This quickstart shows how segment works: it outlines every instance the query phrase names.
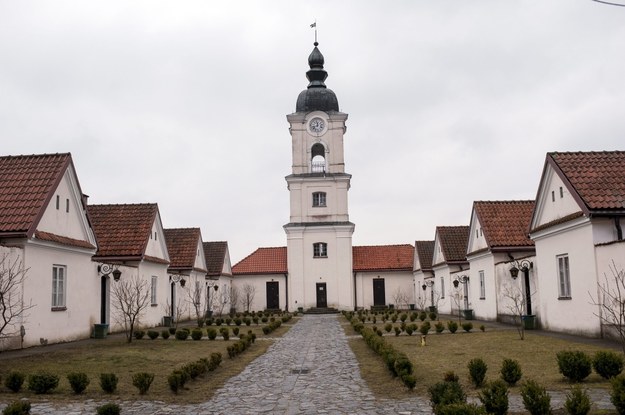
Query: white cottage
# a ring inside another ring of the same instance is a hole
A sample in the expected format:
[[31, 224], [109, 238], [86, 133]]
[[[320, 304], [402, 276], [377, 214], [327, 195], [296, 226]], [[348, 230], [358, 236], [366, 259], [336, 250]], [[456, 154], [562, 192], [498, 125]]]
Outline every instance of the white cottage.
[[537, 282], [540, 299], [538, 310], [543, 328], [591, 336], [599, 336], [605, 334], [600, 318], [599, 297], [599, 284], [605, 284], [605, 277], [611, 278], [613, 266], [622, 273], [625, 268], [625, 247], [621, 220], [625, 215], [625, 151], [605, 151], [601, 152], [555, 152], [547, 154], [536, 198], [536, 205], [531, 218], [530, 237], [535, 242], [537, 271], [539, 276]]
[[[207, 263], [207, 271], [205, 283], [205, 291], [207, 299], [207, 307], [211, 314], [218, 313], [222, 310], [228, 310], [232, 306], [229, 294], [234, 287], [232, 269], [228, 245], [227, 241], [212, 241], [203, 243], [204, 253]], [[247, 303], [245, 301], [251, 302], [255, 295], [249, 291], [244, 291], [245, 287], [237, 287], [240, 303], [234, 306], [237, 310], [252, 311], [246, 308]]]
[[[91, 305], [98, 301], [95, 267], [90, 258], [96, 251], [96, 240], [87, 217], [85, 203], [71, 155], [67, 153], [0, 157], [0, 272], [5, 282], [11, 272], [24, 275], [24, 281], [9, 291], [13, 298], [12, 307], [2, 308], [0, 326], [7, 324], [0, 335], [0, 348], [16, 348], [88, 338], [98, 315]], [[28, 308], [25, 313], [17, 312]]]
[[428, 292], [428, 286], [431, 287], [434, 282], [434, 273], [432, 269], [432, 263], [434, 248], [434, 241], [421, 241], [417, 240], [415, 243], [414, 269], [413, 276], [415, 288], [414, 296], [417, 310], [425, 310], [427, 306], [433, 310], [436, 306], [435, 301], [435, 290], [431, 289]]

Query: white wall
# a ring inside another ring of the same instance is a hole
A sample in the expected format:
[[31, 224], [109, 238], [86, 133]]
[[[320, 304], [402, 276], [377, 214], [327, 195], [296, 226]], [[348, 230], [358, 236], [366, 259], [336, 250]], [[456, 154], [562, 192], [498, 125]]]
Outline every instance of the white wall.
[[[413, 276], [411, 271], [386, 271], [384, 272], [360, 272], [356, 273], [356, 299], [358, 307], [362, 307], [368, 309], [374, 305], [373, 290], [373, 280], [379, 278], [384, 279], [385, 295], [385, 305], [394, 304], [394, 308], [408, 308], [408, 304], [415, 304]], [[399, 291], [407, 300], [405, 304], [398, 304], [396, 295]]]
[[[497, 318], [497, 287], [495, 271], [494, 258], [490, 252], [486, 252], [481, 255], [475, 256], [469, 258], [470, 268], [468, 272], [470, 288], [469, 291], [469, 301], [474, 312], [474, 316], [479, 319], [494, 320]], [[484, 275], [484, 287], [485, 295], [481, 298], [480, 275], [481, 271]]]
[[[261, 311], [267, 309], [267, 294], [266, 283], [269, 281], [279, 282], [279, 305], [281, 309], [285, 310], [286, 300], [286, 276], [282, 274], [267, 274], [265, 275], [238, 275], [233, 278], [233, 284], [242, 294], [244, 286], [249, 284], [250, 286], [254, 287], [254, 298], [249, 311]], [[298, 303], [288, 309], [291, 311], [297, 310], [297, 307], [302, 306]], [[238, 307], [241, 311], [245, 311], [242, 305]]]

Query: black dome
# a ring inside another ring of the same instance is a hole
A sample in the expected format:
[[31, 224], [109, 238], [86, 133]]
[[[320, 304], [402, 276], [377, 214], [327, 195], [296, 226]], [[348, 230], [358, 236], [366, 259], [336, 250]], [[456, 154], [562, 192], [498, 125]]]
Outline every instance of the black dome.
[[299, 94], [296, 105], [296, 112], [309, 112], [318, 110], [326, 112], [331, 111], [339, 111], [338, 101], [334, 92], [326, 87], [324, 82], [328, 75], [323, 67], [325, 59], [317, 47], [319, 43], [315, 42], [314, 45], [315, 46], [308, 59], [310, 69], [306, 74], [307, 78], [310, 82], [307, 88]]

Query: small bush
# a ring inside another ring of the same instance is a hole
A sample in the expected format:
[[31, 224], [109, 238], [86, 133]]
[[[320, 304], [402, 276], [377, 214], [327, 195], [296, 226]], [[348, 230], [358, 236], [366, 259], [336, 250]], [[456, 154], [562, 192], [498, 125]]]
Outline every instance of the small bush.
[[96, 408], [97, 414], [98, 415], [118, 415], [121, 413], [121, 409], [119, 405], [114, 403], [107, 403]]
[[419, 313], [419, 318], [422, 322], [423, 321], [427, 318], [427, 315], [425, 311], [423, 311]]
[[7, 376], [4, 381], [4, 385], [10, 390], [15, 393], [20, 391], [25, 380], [25, 376], [22, 372], [11, 371]]
[[169, 330], [162, 330], [161, 333], [161, 337], [164, 339], [168, 339], [170, 337], [170, 333]]
[[396, 336], [399, 336], [400, 335], [402, 330], [401, 329], [400, 327], [394, 327], [394, 331]]
[[86, 373], [82, 372], [72, 372], [67, 374], [67, 378], [69, 382], [71, 387], [75, 394], [81, 394], [86, 389], [90, 382], [90, 381]]
[[431, 327], [430, 323], [426, 321], [427, 322], [423, 322], [420, 327], [419, 330], [422, 335], [427, 335]]
[[486, 327], [484, 326], [486, 325], [481, 324], [483, 325], [480, 325], [479, 329], [483, 332], [485, 332]]
[[447, 322], [447, 327], [448, 329], [452, 334], [456, 332], [458, 328], [458, 323], [454, 321], [451, 320]]
[[434, 325], [436, 333], [439, 334], [443, 332], [445, 327], [444, 328], [444, 324], [441, 322], [439, 321]]
[[220, 326], [223, 324], [223, 320], [220, 318], [216, 318], [215, 321], [215, 325]]
[[439, 415], [441, 408], [447, 405], [454, 404], [459, 404], [466, 403], [466, 395], [458, 382], [454, 381], [445, 381], [443, 382], [439, 382], [429, 387], [428, 392], [432, 408], [435, 414]]
[[188, 374], [182, 370], [176, 369], [168, 376], [167, 381], [171, 391], [177, 395], [178, 391], [184, 387], [184, 385], [188, 379]]
[[154, 374], [150, 373], [142, 372], [137, 372], [132, 377], [132, 383], [138, 390], [140, 395], [144, 395], [149, 389], [154, 379]]
[[1, 414], [6, 415], [26, 415], [30, 414], [31, 404], [27, 401], [14, 401], [5, 407]]
[[481, 415], [486, 414], [484, 408], [477, 405], [478, 404], [460, 403], [455, 403], [446, 405], [440, 407], [437, 412], [437, 415]]
[[135, 339], [139, 340], [143, 339], [143, 338], [145, 335], [146, 334], [145, 331], [141, 330], [136, 330], [135, 332], [134, 330], [134, 335]]
[[222, 361], [222, 357], [221, 353], [217, 352], [213, 352], [210, 356], [210, 362], [211, 366], [209, 367], [209, 371], [215, 370], [220, 364]]
[[232, 332], [234, 336], [238, 336], [240, 331], [239, 327], [233, 327], [232, 330]]
[[487, 383], [478, 396], [484, 407], [487, 413], [497, 415], [504, 415], [507, 413], [509, 405], [508, 390], [506, 383], [500, 380], [495, 380], [495, 381]]
[[209, 340], [215, 340], [217, 336], [217, 330], [213, 328], [208, 328], [207, 331], [207, 335]]
[[587, 392], [580, 387], [576, 385], [566, 395], [566, 400], [564, 405], [566, 410], [568, 414], [573, 415], [587, 415], [591, 408], [591, 402]]
[[118, 377], [113, 373], [100, 373], [100, 385], [103, 391], [110, 394], [114, 393], [116, 390], [118, 381]]
[[196, 340], [201, 340], [202, 336], [203, 338], [203, 333], [202, 329], [198, 328], [192, 330], [191, 335], [192, 339], [198, 341]]
[[185, 330], [178, 330], [175, 332], [175, 336], [176, 340], [185, 340], [188, 338], [189, 334], [189, 332]]
[[530, 379], [521, 384], [520, 392], [525, 409], [532, 415], [547, 415], [551, 414], [551, 398], [544, 388], [535, 381]]
[[487, 369], [487, 365], [482, 358], [475, 358], [468, 362], [468, 368], [471, 382], [473, 383], [475, 387], [480, 387], [484, 382], [485, 377]]
[[418, 318], [418, 313], [414, 312], [412, 312], [409, 317], [409, 319], [412, 323], [413, 322]]
[[437, 313], [433, 312], [430, 312], [428, 315], [429, 319], [432, 321], [436, 320], [437, 318]]
[[148, 330], [147, 334], [148, 336], [151, 340], [155, 340], [159, 336], [159, 332], [154, 330]]
[[522, 375], [520, 364], [516, 360], [510, 359], [504, 359], [501, 369], [500, 373], [502, 378], [508, 385], [513, 386], [521, 379]]
[[168, 330], [170, 335], [175, 335], [176, 331], [176, 328], [174, 327], [169, 327]]
[[592, 364], [595, 372], [605, 379], [609, 379], [618, 375], [622, 372], [624, 364], [623, 356], [611, 351], [599, 351], [593, 356]]
[[392, 323], [387, 323], [386, 325], [385, 323], [384, 330], [388, 333], [390, 333], [393, 328], [393, 327]]
[[220, 334], [222, 335], [223, 340], [227, 341], [228, 339], [229, 341], [229, 332], [228, 328], [225, 328], [225, 327], [220, 330]]
[[462, 322], [462, 327], [465, 332], [470, 332], [473, 328], [473, 324], [470, 322], [464, 322], [463, 324]]
[[28, 389], [32, 391], [37, 394], [44, 394], [49, 392], [55, 389], [58, 385], [59, 381], [59, 377], [50, 373], [44, 372], [39, 372], [39, 373], [28, 376]]
[[625, 414], [625, 375], [620, 375], [610, 379], [612, 389], [610, 393], [610, 400], [617, 410], [618, 414]]
[[559, 371], [561, 373], [572, 382], [580, 382], [591, 374], [592, 363], [591, 358], [585, 352], [579, 351], [559, 351], [556, 355]]

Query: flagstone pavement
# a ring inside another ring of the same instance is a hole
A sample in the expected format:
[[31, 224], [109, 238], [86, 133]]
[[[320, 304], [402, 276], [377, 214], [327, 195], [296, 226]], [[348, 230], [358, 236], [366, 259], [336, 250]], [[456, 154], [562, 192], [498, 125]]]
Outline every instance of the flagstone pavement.
[[[272, 345], [266, 353], [250, 363], [244, 371], [231, 379], [207, 402], [191, 405], [176, 405], [155, 401], [121, 402], [122, 414], [166, 414], [187, 415], [220, 414], [393, 414], [411, 415], [433, 413], [426, 398], [418, 397], [402, 400], [376, 399], [361, 377], [357, 361], [348, 344], [348, 339], [343, 330], [336, 315], [324, 315], [318, 316], [306, 315]], [[71, 403], [33, 403], [31, 414], [62, 415], [95, 414], [95, 408], [102, 403], [88, 400]], [[591, 390], [590, 394], [596, 408], [613, 409], [607, 391]], [[521, 412], [523, 407], [519, 396], [510, 396], [510, 411]], [[565, 397], [563, 393], [552, 393], [552, 406], [561, 408]], [[1, 410], [6, 404], [0, 404]]]

